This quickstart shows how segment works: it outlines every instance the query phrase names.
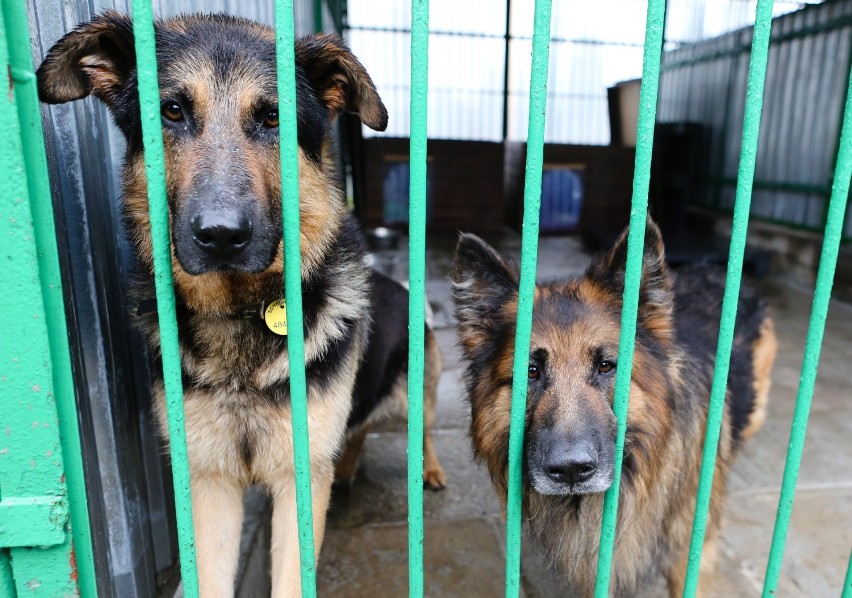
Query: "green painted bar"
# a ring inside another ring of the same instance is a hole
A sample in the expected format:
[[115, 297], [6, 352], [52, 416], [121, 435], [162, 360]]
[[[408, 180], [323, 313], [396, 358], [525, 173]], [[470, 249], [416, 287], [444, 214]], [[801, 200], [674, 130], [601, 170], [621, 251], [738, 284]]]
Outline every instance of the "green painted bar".
[[772, 18], [773, 0], [758, 0], [748, 78], [741, 150], [726, 281], [713, 379], [707, 418], [701, 473], [697, 492], [692, 534], [683, 596], [687, 598], [694, 596], [697, 589], [716, 459], [721, 428], [733, 340], [754, 177]]
[[520, 591], [520, 565], [521, 559], [523, 444], [528, 384], [529, 350], [532, 326], [542, 183], [543, 153], [549, 59], [551, 16], [551, 0], [536, 0], [535, 5], [526, 164], [524, 190], [524, 207], [517, 321], [516, 327], [508, 462], [509, 468], [506, 520], [506, 598], [517, 598]]
[[198, 590], [189, 469], [186, 442], [180, 357], [173, 281], [164, 158], [153, 17], [151, 0], [134, 0], [132, 9], [138, 77], [138, 84], [153, 250], [154, 270], [162, 361], [169, 430], [169, 441], [172, 466], [181, 572], [184, 594], [188, 598], [197, 598]]
[[423, 434], [424, 420], [423, 403], [424, 381], [425, 273], [427, 154], [427, 117], [429, 0], [412, 0], [411, 35], [410, 165], [409, 266], [408, 431], [407, 468], [409, 547], [409, 595], [413, 598], [421, 598], [424, 592], [423, 551], [424, 534], [423, 523]]
[[299, 190], [296, 96], [296, 72], [294, 50], [295, 39], [293, 5], [292, 0], [276, 0], [276, 46], [280, 128], [280, 154], [282, 181], [284, 265], [284, 289], [286, 300], [286, 315], [289, 323], [287, 339], [290, 374], [290, 396], [295, 466], [297, 516], [301, 571], [301, 594], [303, 598], [316, 597], [316, 568], [312, 513], [311, 471], [304, 347], [301, 276]]
[[[832, 192], [827, 214], [827, 220], [804, 356], [787, 454], [784, 474], [763, 591], [763, 598], [776, 595], [779, 577], [805, 440], [810, 408], [813, 396], [825, 326], [837, 260], [852, 176], [852, 76], [848, 89]], [[849, 574], [844, 592], [849, 592]]]
[[660, 72], [660, 64], [665, 18], [665, 0], [648, 0], [642, 81], [640, 92], [637, 141], [628, 242], [617, 372], [613, 410], [618, 423], [615, 450], [613, 483], [605, 495], [599, 547], [595, 596], [601, 598], [608, 597], [616, 530], [618, 506], [633, 359], [647, 212], [651, 162]]
[[39, 102], [33, 64], [25, 2], [16, 0], [2, 0], [3, 20], [8, 25], [6, 30], [11, 71], [21, 128], [21, 138], [39, 262], [39, 273], [48, 329], [54, 390], [58, 415], [66, 484], [68, 490], [72, 524], [71, 528], [78, 574], [78, 587], [83, 597], [96, 597], [95, 574], [84, 472], [67, 330], [52, 203]]
[[852, 598], [852, 553], [850, 553], [850, 557], [843, 588], [842, 591], [841, 598]]
[[17, 594], [14, 584], [14, 579], [11, 567], [11, 558], [8, 549], [0, 549], [0, 598], [16, 598]]
[[313, 15], [314, 29], [315, 33], [321, 33], [324, 31], [323, 18], [323, 0], [313, 0]]

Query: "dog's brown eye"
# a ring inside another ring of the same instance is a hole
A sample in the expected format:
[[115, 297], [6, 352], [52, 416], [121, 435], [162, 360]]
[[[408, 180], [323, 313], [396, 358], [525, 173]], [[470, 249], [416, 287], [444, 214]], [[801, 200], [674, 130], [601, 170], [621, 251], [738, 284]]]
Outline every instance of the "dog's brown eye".
[[162, 104], [161, 111], [162, 116], [171, 121], [176, 122], [180, 122], [185, 118], [181, 107], [176, 101], [167, 101]]
[[263, 124], [268, 128], [275, 128], [279, 126], [279, 115], [277, 109], [273, 109], [266, 112]]
[[540, 370], [536, 365], [530, 364], [528, 368], [528, 380], [538, 380], [540, 377]]
[[615, 369], [615, 364], [610, 361], [604, 360], [599, 364], [598, 369], [599, 374], [605, 374], [610, 372]]

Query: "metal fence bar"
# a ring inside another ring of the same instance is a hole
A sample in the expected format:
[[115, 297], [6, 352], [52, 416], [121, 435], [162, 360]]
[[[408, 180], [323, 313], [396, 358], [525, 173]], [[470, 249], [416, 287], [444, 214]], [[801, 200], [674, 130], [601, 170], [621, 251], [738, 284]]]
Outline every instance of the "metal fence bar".
[[11, 566], [11, 558], [8, 549], [4, 548], [0, 550], [0, 596], [7, 597], [12, 597], [16, 596], [16, 593], [13, 574]]
[[[776, 595], [779, 577], [805, 440], [809, 414], [819, 363], [821, 348], [848, 200], [852, 173], [852, 77], [850, 77], [831, 196], [827, 212], [827, 220], [804, 356], [791, 430], [781, 491], [763, 590], [763, 598]], [[848, 592], [849, 580], [847, 575], [846, 591]]]
[[599, 548], [595, 597], [606, 598], [609, 594], [610, 578], [616, 530], [618, 503], [632, 370], [647, 214], [650, 174], [665, 16], [665, 0], [648, 0], [642, 81], [640, 91], [637, 141], [627, 253], [617, 372], [613, 407], [618, 426], [615, 447], [614, 480], [605, 495]]
[[683, 597], [693, 597], [697, 589], [708, 512], [725, 401], [731, 353], [733, 341], [755, 168], [771, 27], [773, 0], [758, 0], [757, 5], [748, 78], [742, 141], [730, 247], [714, 373], [707, 416], [705, 439], [686, 577]]
[[517, 598], [520, 590], [520, 563], [521, 559], [523, 442], [528, 384], [529, 350], [532, 326], [542, 181], [544, 135], [548, 76], [551, 17], [551, 0], [536, 0], [535, 6], [526, 164], [524, 190], [524, 208], [518, 305], [514, 355], [508, 463], [509, 467], [507, 496], [506, 529], [506, 598]]
[[198, 589], [189, 470], [185, 431], [182, 381], [173, 280], [161, 118], [160, 97], [157, 72], [155, 37], [151, 0], [134, 0], [132, 8], [135, 50], [137, 59], [138, 85], [148, 195], [161, 352], [168, 421], [181, 571], [184, 594], [187, 598], [198, 598]]
[[423, 405], [424, 383], [425, 283], [425, 253], [427, 170], [427, 117], [429, 0], [412, 0], [411, 32], [410, 171], [409, 210], [409, 316], [408, 379], [408, 461], [407, 465], [409, 545], [409, 595], [413, 598], [422, 597], [424, 592], [423, 569], [423, 438], [424, 418]]
[[301, 594], [303, 598], [313, 598], [316, 594], [316, 569], [313, 527], [309, 432], [304, 347], [301, 276], [298, 150], [297, 132], [295, 44], [293, 0], [276, 0], [275, 8], [277, 72], [280, 126], [280, 154], [282, 181], [282, 202], [284, 261], [285, 268], [284, 281], [287, 321], [295, 324], [288, 327], [287, 343], [290, 374], [290, 394], [296, 486], [296, 500], [301, 572]]
[[852, 553], [850, 553], [850, 557], [845, 578], [844, 585], [842, 591], [841, 598], [852, 598]]
[[20, 0], [3, 0], [2, 8], [8, 46], [11, 79], [13, 83], [21, 132], [21, 139], [36, 245], [39, 255], [39, 275], [44, 305], [51, 359], [53, 390], [57, 410], [65, 478], [68, 494], [79, 591], [85, 597], [96, 596], [96, 582], [84, 471], [71, 362], [60, 268], [40, 109], [33, 63], [25, 1]]
[[315, 33], [323, 33], [324, 29], [323, 16], [323, 0], [313, 0], [313, 24]]

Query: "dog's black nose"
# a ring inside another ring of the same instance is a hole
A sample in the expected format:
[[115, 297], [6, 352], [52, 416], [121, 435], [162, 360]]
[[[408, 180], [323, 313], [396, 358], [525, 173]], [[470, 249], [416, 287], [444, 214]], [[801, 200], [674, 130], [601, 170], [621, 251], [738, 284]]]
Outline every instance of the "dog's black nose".
[[593, 452], [583, 445], [575, 445], [561, 444], [551, 448], [547, 453], [544, 459], [543, 467], [547, 476], [557, 483], [575, 485], [587, 481], [594, 475], [597, 465], [597, 459]]
[[208, 254], [216, 256], [228, 256], [241, 253], [249, 244], [252, 238], [253, 228], [251, 220], [246, 215], [221, 213], [203, 213], [194, 217], [192, 221], [192, 233], [195, 243]]

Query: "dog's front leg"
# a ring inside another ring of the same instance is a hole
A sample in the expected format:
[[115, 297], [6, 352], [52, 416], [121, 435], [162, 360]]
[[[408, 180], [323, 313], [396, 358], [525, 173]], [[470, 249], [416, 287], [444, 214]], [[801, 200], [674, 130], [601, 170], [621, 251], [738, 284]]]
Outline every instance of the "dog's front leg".
[[[272, 559], [272, 598], [301, 598], [300, 560], [295, 495], [295, 479], [289, 476], [272, 490], [273, 502], [271, 559]], [[315, 565], [318, 560], [322, 542], [333, 477], [333, 463], [329, 462], [325, 467], [317, 467], [312, 463], [312, 503], [315, 556]]]
[[199, 584], [199, 595], [203, 598], [227, 598], [233, 596], [243, 515], [243, 488], [233, 480], [215, 475], [200, 474], [191, 477], [191, 483], [193, 518], [197, 555], [197, 565]]

